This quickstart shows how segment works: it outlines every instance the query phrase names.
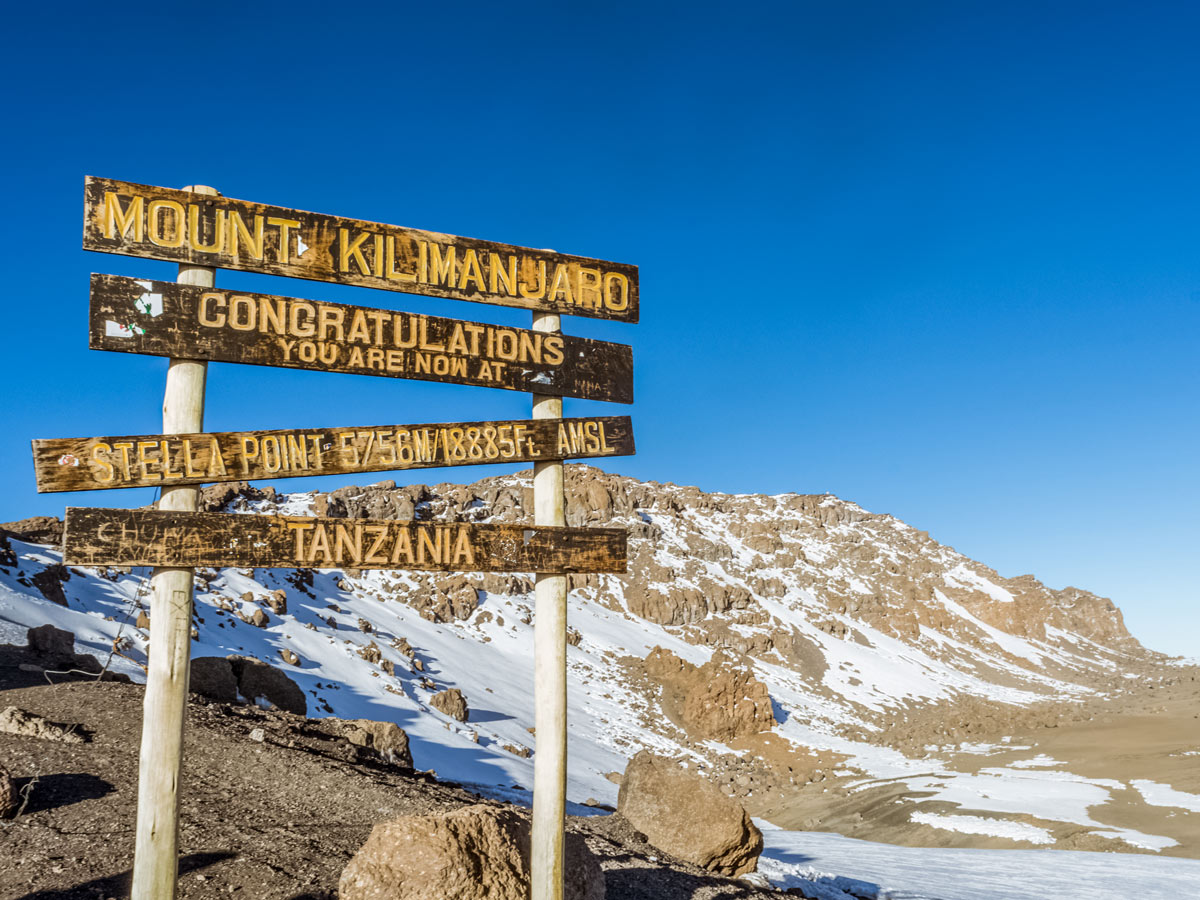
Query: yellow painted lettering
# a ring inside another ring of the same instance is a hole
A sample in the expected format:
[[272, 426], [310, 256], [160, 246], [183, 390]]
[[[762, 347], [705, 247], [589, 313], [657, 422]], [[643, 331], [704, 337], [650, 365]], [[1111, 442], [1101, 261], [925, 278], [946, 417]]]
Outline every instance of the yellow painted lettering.
[[112, 449], [107, 443], [99, 442], [92, 446], [91, 458], [93, 463], [100, 468], [99, 472], [93, 470], [93, 478], [100, 483], [111, 483], [114, 479], [115, 471], [111, 462], [106, 458]]
[[[148, 236], [151, 242], [159, 246], [170, 248], [180, 248], [184, 241], [185, 212], [181, 204], [172, 200], [154, 200], [149, 204], [147, 213], [148, 225]], [[172, 213], [173, 218], [168, 227], [164, 224], [165, 220], [163, 213]]]
[[122, 211], [119, 194], [105, 191], [103, 219], [103, 233], [106, 238], [128, 238], [130, 229], [133, 229], [133, 240], [140, 243], [144, 238], [144, 197], [135, 194]]
[[240, 246], [244, 243], [248, 250], [248, 257], [262, 261], [264, 249], [264, 218], [260, 215], [254, 215], [253, 220], [253, 234], [247, 227], [240, 214], [234, 210], [229, 210], [228, 215], [229, 253], [236, 258], [241, 256]]

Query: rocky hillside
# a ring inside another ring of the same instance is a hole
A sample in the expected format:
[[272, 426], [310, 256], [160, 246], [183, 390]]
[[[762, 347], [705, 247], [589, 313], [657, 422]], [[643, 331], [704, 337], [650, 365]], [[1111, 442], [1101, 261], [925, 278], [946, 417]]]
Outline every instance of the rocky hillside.
[[[988, 776], [1031, 795], [1030, 777], [1054, 774], [1001, 754], [1025, 748], [1017, 738], [1031, 729], [1089, 718], [1089, 703], [1118, 695], [1134, 682], [1172, 684], [1192, 675], [1135, 642], [1111, 601], [1079, 589], [1051, 590], [1030, 575], [1007, 579], [900, 521], [828, 495], [729, 495], [629, 479], [574, 464], [568, 470], [568, 524], [628, 528], [631, 567], [624, 575], [573, 576], [570, 604], [571, 800], [613, 803], [625, 760], [643, 747], [687, 760], [759, 814], [776, 814], [808, 796], [875, 797], [883, 788], [921, 840], [1162, 850], [1182, 841], [1087, 818], [1096, 803], [1040, 808], [994, 802], [995, 784], [953, 762], [964, 753], [1007, 763]], [[198, 572], [194, 656], [254, 655], [285, 669], [303, 691], [308, 713], [394, 721], [409, 733], [415, 765], [519, 799], [532, 780], [532, 581], [522, 575], [430, 575], [409, 572], [212, 569]], [[145, 571], [64, 569], [56, 552], [54, 520], [9, 524], [10, 537], [0, 548], [0, 641], [22, 642], [25, 627], [48, 621], [71, 631], [104, 660], [117, 641], [112, 666], [138, 679], [148, 636]], [[464, 485], [347, 487], [329, 493], [281, 494], [238, 485], [206, 489], [205, 508], [233, 512], [507, 522], [531, 520], [530, 478], [524, 473]], [[1071, 775], [1078, 792], [1104, 790], [1097, 780]], [[935, 787], [915, 780], [939, 772]]]

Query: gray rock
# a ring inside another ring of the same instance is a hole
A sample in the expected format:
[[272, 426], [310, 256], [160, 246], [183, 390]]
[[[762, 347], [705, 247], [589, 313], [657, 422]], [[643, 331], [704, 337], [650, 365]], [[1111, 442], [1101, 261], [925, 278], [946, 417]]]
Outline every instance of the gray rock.
[[190, 691], [219, 702], [228, 703], [237, 703], [238, 689], [238, 682], [229, 659], [217, 657], [199, 657], [191, 660], [189, 687]]
[[235, 655], [227, 657], [237, 680], [239, 693], [249, 702], [254, 703], [260, 698], [279, 709], [304, 716], [307, 712], [307, 703], [303, 692], [296, 683], [280, 670], [254, 658]]
[[74, 646], [75, 638], [72, 632], [57, 628], [49, 624], [27, 629], [27, 641], [28, 649], [34, 654], [47, 660], [66, 660], [75, 657]]

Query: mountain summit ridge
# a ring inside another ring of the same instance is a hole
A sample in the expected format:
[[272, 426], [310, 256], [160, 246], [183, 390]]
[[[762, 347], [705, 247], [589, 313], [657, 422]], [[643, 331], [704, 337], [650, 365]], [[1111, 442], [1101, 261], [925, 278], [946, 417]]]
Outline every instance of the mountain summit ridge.
[[[1083, 813], [1114, 791], [1115, 781], [1062, 774], [1080, 796], [1075, 806], [1038, 805], [1042, 760], [1020, 736], [1095, 718], [1095, 704], [1187, 678], [1180, 665], [1136, 642], [1112, 601], [1077, 588], [1050, 589], [1029, 574], [1008, 579], [891, 515], [874, 513], [832, 495], [708, 493], [694, 487], [644, 482], [579, 464], [567, 466], [567, 524], [626, 527], [629, 535], [629, 572], [569, 576], [570, 799], [612, 803], [625, 761], [643, 748], [693, 765], [753, 811], [789, 823], [823, 822], [847, 835], [873, 837], [861, 802], [884, 803], [907, 830], [879, 832], [891, 841], [944, 840], [1103, 849], [1163, 850], [1180, 842], [1124, 826], [1106, 829]], [[294, 679], [307, 698], [308, 714], [395, 722], [409, 734], [415, 764], [501, 797], [527, 799], [536, 744], [532, 712], [533, 582], [523, 574], [238, 568], [197, 570], [193, 657], [240, 655], [268, 661]], [[24, 627], [50, 622], [74, 632], [81, 646], [105, 659], [116, 640], [114, 667], [138, 680], [148, 638], [146, 572], [65, 568], [56, 549], [13, 537], [0, 550], [0, 642], [20, 643]], [[233, 483], [203, 489], [202, 509], [235, 513], [480, 522], [528, 522], [532, 517], [531, 474], [527, 471], [461, 484], [395, 486], [393, 482], [290, 494]], [[460, 690], [469, 720], [446, 715], [432, 699], [447, 690]], [[944, 815], [961, 806], [985, 817]], [[54, 533], [39, 519], [35, 539]], [[1019, 803], [1000, 789], [1022, 788]]]

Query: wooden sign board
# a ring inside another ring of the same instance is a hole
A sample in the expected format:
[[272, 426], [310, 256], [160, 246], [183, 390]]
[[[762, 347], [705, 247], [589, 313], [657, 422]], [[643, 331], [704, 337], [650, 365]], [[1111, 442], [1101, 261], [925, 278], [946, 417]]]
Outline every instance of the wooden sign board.
[[636, 266], [420, 230], [88, 176], [85, 182], [84, 249], [206, 266], [279, 275], [634, 323], [638, 321], [638, 270]]
[[403, 569], [436, 571], [593, 573], [626, 571], [626, 531], [616, 528], [527, 527], [507, 524], [441, 523], [386, 520], [250, 515], [91, 508], [67, 508], [64, 535], [64, 564], [77, 566], [240, 567]]
[[444, 382], [627, 403], [633, 401], [632, 352], [629, 346], [571, 336], [364, 307], [94, 274], [91, 279], [90, 348], [187, 359], [218, 361]]
[[632, 455], [635, 451], [630, 417], [596, 417], [547, 420], [524, 420], [188, 434], [184, 435], [139, 435], [33, 440], [34, 465], [38, 492], [71, 491], [209, 483], [321, 475], [383, 472], [407, 469]]

